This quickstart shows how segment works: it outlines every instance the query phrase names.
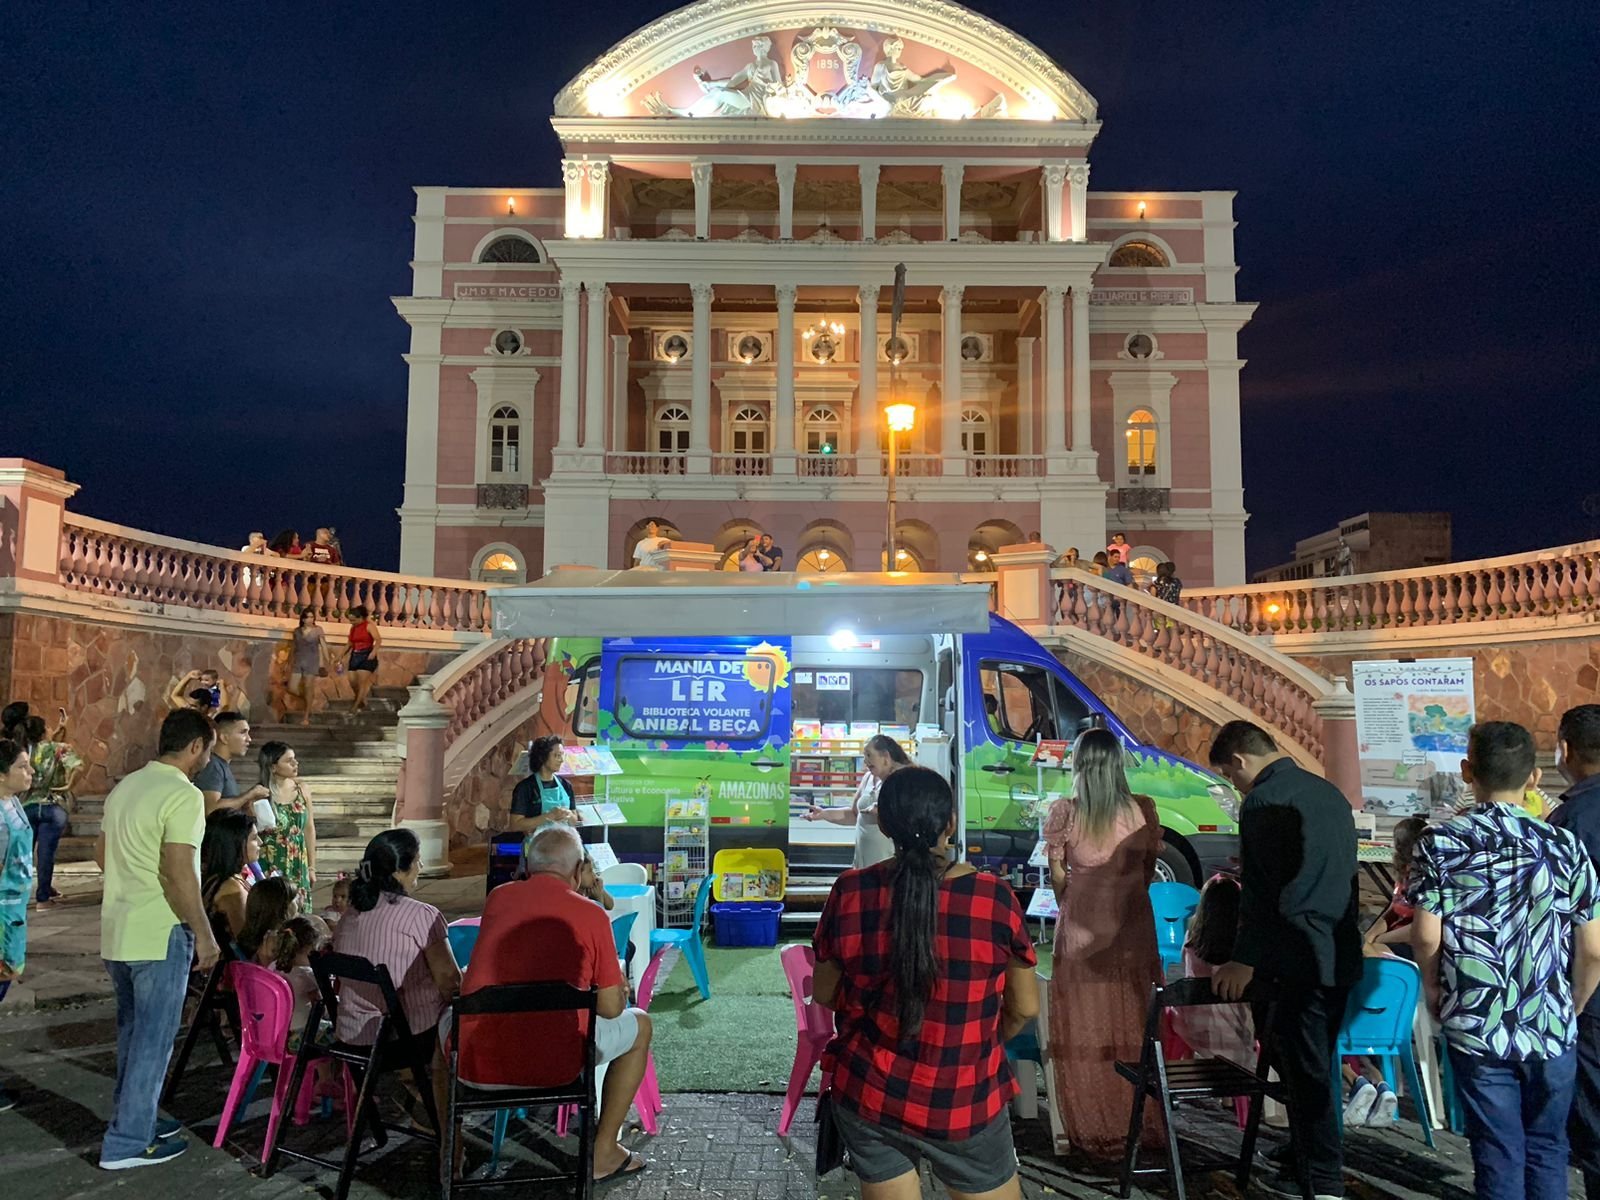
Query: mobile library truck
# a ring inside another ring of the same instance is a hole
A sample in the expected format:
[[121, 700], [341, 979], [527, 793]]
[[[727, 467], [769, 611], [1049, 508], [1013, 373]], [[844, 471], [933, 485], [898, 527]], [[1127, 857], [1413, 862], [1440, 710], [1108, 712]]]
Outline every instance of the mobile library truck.
[[597, 572], [562, 570], [533, 585], [496, 593], [496, 626], [506, 637], [553, 633], [566, 678], [575, 736], [610, 750], [622, 771], [597, 780], [596, 798], [617, 805], [627, 822], [608, 829], [608, 841], [624, 858], [661, 862], [664, 824], [675, 802], [701, 802], [709, 818], [709, 852], [731, 847], [778, 848], [788, 857], [790, 902], [824, 891], [851, 856], [854, 828], [806, 818], [811, 807], [849, 806], [862, 773], [864, 742], [879, 733], [900, 741], [914, 760], [948, 774], [958, 799], [960, 842], [970, 860], [1023, 882], [1049, 800], [1071, 789], [1070, 743], [1082, 729], [1103, 724], [1127, 746], [1129, 786], [1154, 798], [1165, 831], [1159, 869], [1163, 877], [1193, 883], [1237, 853], [1238, 796], [1226, 783], [1198, 766], [1137, 740], [1110, 709], [1037, 640], [988, 610], [988, 591], [947, 576]]

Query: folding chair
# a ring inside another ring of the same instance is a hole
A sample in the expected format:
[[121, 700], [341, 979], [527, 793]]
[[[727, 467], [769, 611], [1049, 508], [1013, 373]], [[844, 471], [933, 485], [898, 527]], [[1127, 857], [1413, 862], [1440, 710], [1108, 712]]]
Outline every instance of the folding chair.
[[[337, 1025], [339, 981], [376, 988], [383, 1005], [375, 1038], [370, 1046], [355, 1046], [339, 1042], [317, 1047], [310, 1038], [303, 1038], [281, 1106], [292, 1111], [302, 1086], [310, 1086], [306, 1076], [309, 1065], [324, 1057], [343, 1064], [347, 1074], [345, 1105], [349, 1141], [343, 1159], [337, 1162], [282, 1146], [281, 1126], [269, 1140], [264, 1152], [262, 1176], [271, 1177], [281, 1155], [339, 1172], [335, 1200], [346, 1200], [359, 1156], [363, 1131], [370, 1131], [378, 1148], [386, 1145], [389, 1131], [437, 1145], [438, 1139], [405, 1126], [384, 1124], [376, 1107], [376, 1081], [384, 1074], [409, 1069], [435, 1131], [440, 1127], [426, 1064], [404, 1056], [413, 1047], [413, 1036], [387, 968], [356, 956], [325, 952], [310, 959], [320, 993], [310, 1008], [306, 1029], [316, 1029], [324, 1015]], [[351, 1097], [352, 1076], [357, 1090]]]
[[173, 1060], [159, 1100], [163, 1107], [169, 1103], [186, 1071], [192, 1052], [203, 1033], [209, 1033], [223, 1066], [229, 1068], [235, 1066], [235, 1057], [223, 1028], [224, 1019], [231, 1025], [235, 1040], [241, 1035], [236, 997], [224, 985], [228, 964], [243, 959], [241, 952], [223, 928], [217, 938], [222, 952], [212, 970], [197, 984], [192, 974], [187, 987], [187, 995], [196, 999], [194, 1012]]
[[[1168, 1064], [1163, 1047], [1164, 1014], [1168, 1009], [1222, 1003], [1212, 992], [1209, 979], [1183, 979], [1152, 989], [1140, 1060], [1136, 1063], [1116, 1062], [1116, 1071], [1134, 1085], [1134, 1096], [1120, 1179], [1120, 1195], [1126, 1199], [1131, 1193], [1134, 1174], [1170, 1173], [1177, 1200], [1186, 1200], [1179, 1146], [1171, 1113], [1177, 1100], [1248, 1098], [1250, 1106], [1235, 1178], [1241, 1193], [1247, 1189], [1265, 1096], [1283, 1101], [1283, 1085], [1269, 1079], [1269, 1039], [1263, 1039], [1255, 1071], [1219, 1057], [1189, 1059]], [[1138, 1159], [1146, 1099], [1156, 1100], [1166, 1125], [1168, 1168], [1139, 1168]], [[1273, 1012], [1269, 1007], [1266, 1028], [1270, 1028]]]
[[[496, 1187], [536, 1181], [534, 1177], [466, 1179], [456, 1177], [454, 1159], [457, 1123], [463, 1113], [550, 1104], [576, 1107], [578, 1118], [578, 1149], [574, 1173], [537, 1177], [537, 1183], [573, 1183], [575, 1200], [588, 1200], [592, 1192], [592, 1164], [597, 1113], [595, 1036], [598, 992], [596, 988], [578, 989], [562, 982], [494, 985], [460, 996], [453, 1005], [449, 1068], [450, 1085], [442, 1152], [446, 1173], [445, 1200], [451, 1200], [456, 1188]], [[530, 1013], [570, 1013], [587, 1015], [587, 1031], [582, 1044], [579, 1073], [572, 1081], [556, 1086], [483, 1089], [461, 1079], [458, 1067], [462, 1040], [461, 1023], [463, 1017]], [[498, 1158], [499, 1140], [494, 1147]]]

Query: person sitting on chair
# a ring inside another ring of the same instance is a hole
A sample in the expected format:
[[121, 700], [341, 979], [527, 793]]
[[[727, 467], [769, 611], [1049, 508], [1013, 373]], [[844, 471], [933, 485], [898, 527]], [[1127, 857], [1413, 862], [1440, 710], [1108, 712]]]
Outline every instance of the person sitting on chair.
[[[617, 959], [614, 938], [604, 909], [581, 892], [586, 876], [584, 847], [576, 829], [552, 822], [533, 831], [525, 850], [528, 878], [500, 886], [489, 894], [462, 989], [465, 996], [489, 986], [556, 981], [581, 989], [598, 988], [598, 1019], [594, 1034], [598, 1062], [609, 1064], [601, 1092], [592, 1170], [597, 1183], [643, 1172], [645, 1161], [620, 1145], [621, 1129], [646, 1068], [652, 1028], [649, 1016], [628, 1004], [628, 988]], [[563, 1058], [563, 1050], [577, 1046], [586, 1032], [572, 1013], [463, 1016], [458, 1078], [477, 1086], [561, 1086], [579, 1073], [582, 1064], [576, 1054]], [[537, 1062], [502, 1052], [506, 1045], [542, 1047]]]

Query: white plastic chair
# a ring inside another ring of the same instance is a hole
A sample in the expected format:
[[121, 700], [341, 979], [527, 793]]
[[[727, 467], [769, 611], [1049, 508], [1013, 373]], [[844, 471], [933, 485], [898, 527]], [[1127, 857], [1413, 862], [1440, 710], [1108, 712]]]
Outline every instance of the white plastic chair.
[[620, 862], [602, 870], [601, 881], [605, 884], [629, 884], [644, 885], [648, 884], [648, 873], [643, 864]]

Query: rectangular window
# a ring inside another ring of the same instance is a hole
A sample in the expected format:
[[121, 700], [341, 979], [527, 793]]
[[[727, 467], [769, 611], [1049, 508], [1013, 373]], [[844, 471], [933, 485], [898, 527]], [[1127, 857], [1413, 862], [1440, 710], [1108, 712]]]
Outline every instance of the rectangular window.
[[[913, 726], [920, 720], [924, 676], [920, 669], [850, 668], [818, 671], [797, 671], [791, 699], [792, 718], [836, 722], [872, 722]], [[850, 687], [818, 689], [815, 678], [819, 673], [831, 676], [848, 674]], [[812, 677], [802, 683], [798, 677], [804, 675]]]

